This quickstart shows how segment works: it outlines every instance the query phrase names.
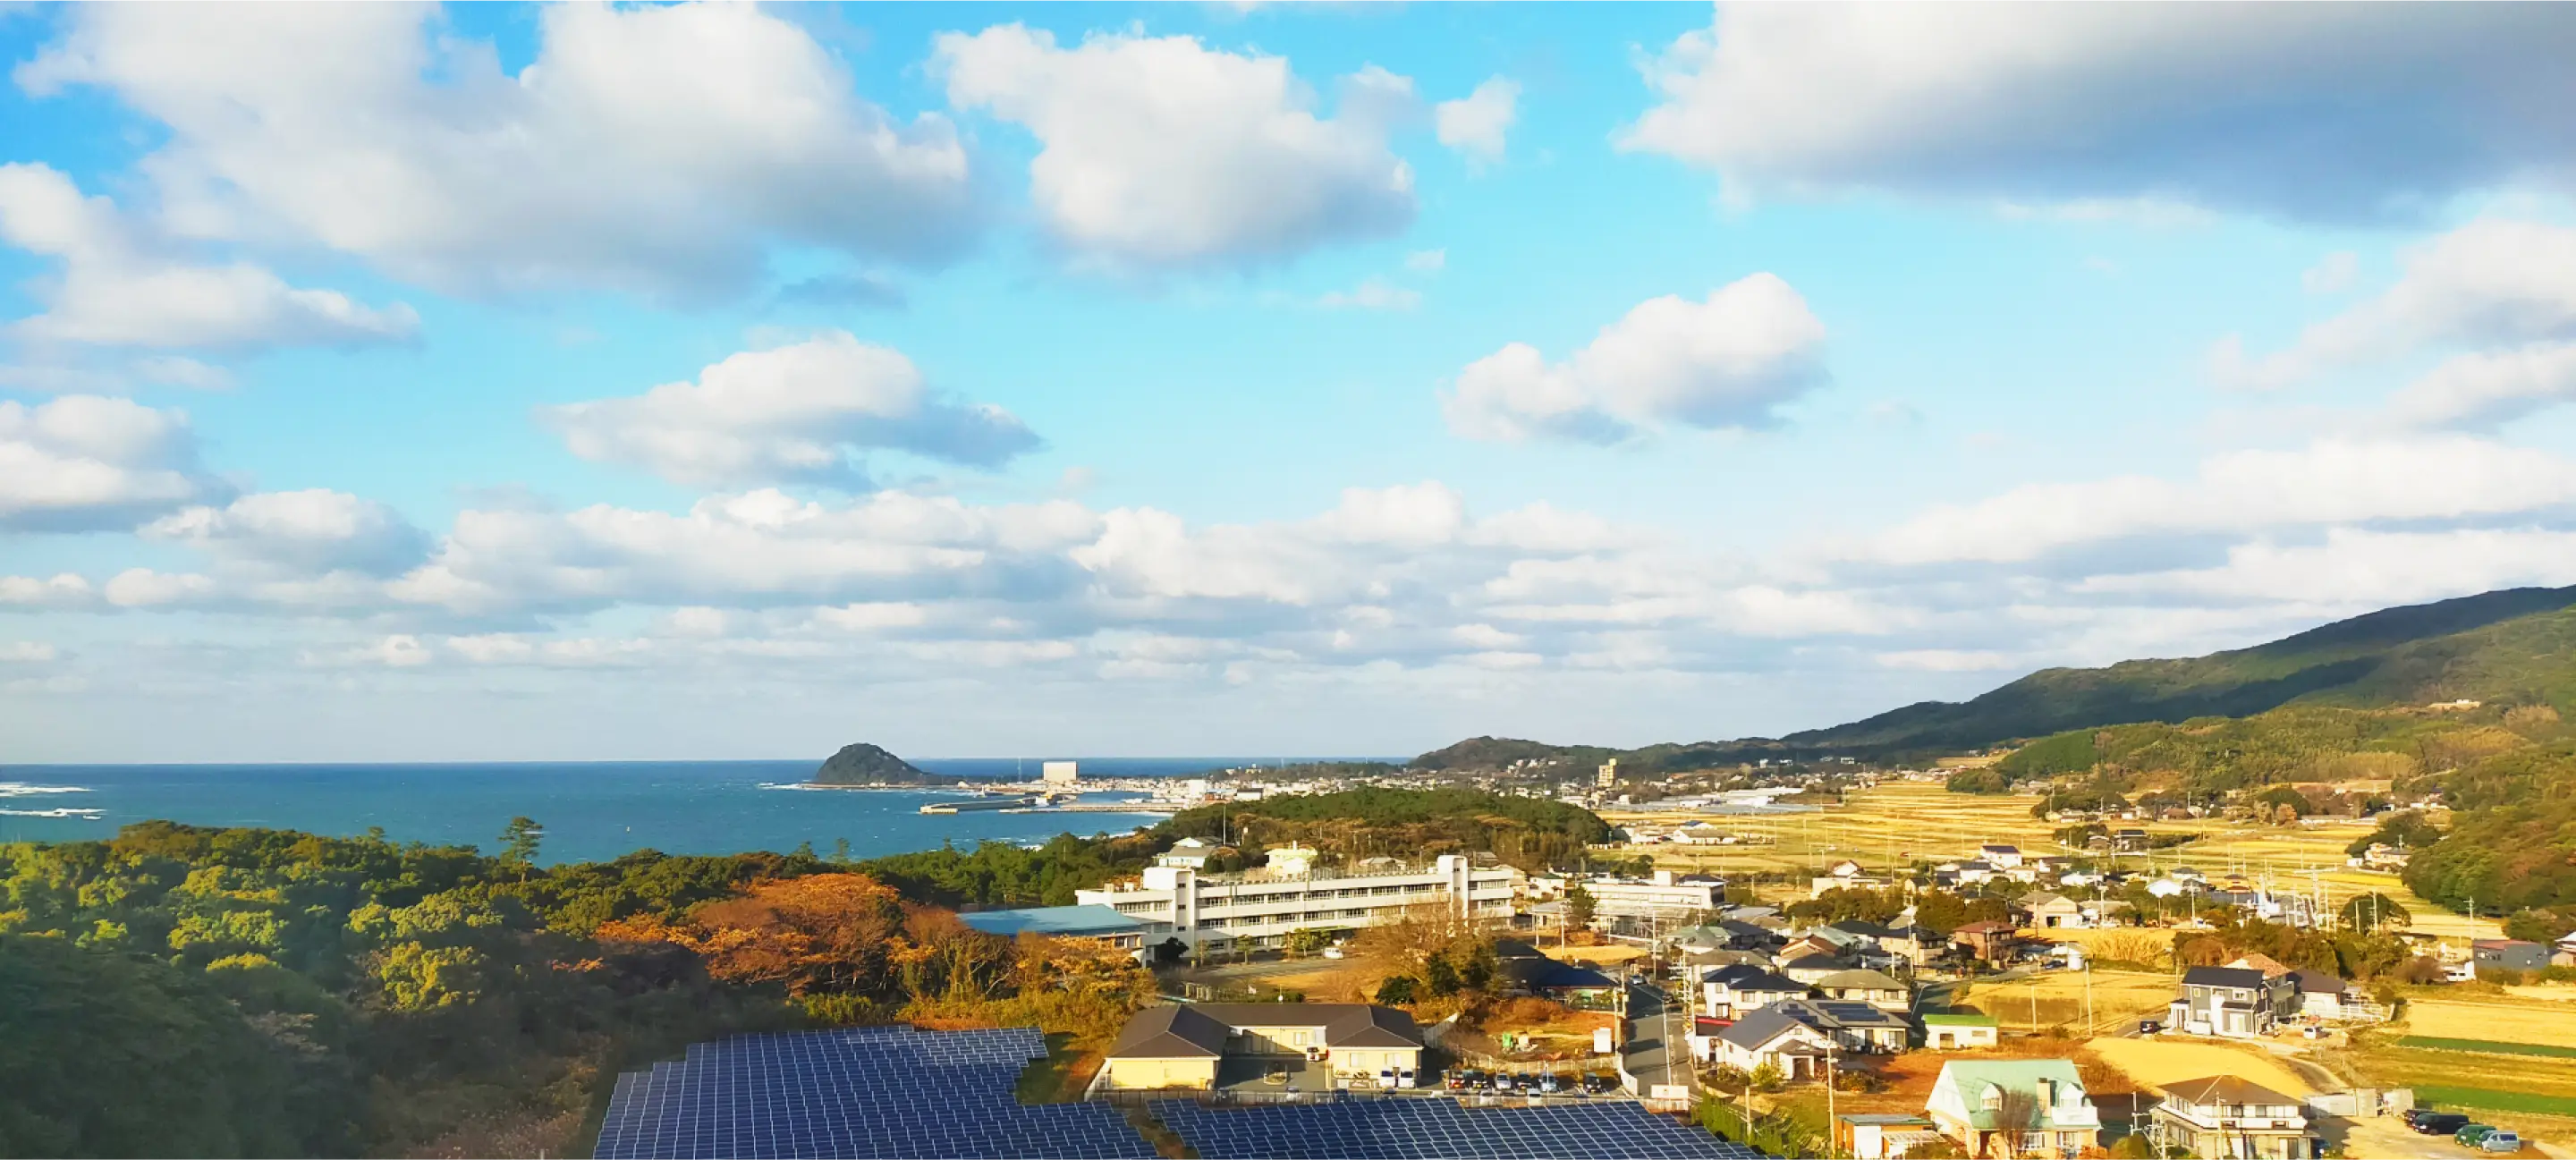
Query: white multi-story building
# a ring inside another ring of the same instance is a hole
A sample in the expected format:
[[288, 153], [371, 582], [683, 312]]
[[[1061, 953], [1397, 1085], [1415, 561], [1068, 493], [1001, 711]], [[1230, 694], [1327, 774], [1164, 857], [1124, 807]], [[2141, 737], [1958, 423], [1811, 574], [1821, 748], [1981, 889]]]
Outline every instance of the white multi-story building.
[[1571, 883], [1579, 882], [1594, 901], [1595, 920], [1634, 919], [1663, 921], [1686, 920], [1724, 906], [1725, 881], [1696, 875], [1687, 881], [1670, 871], [1658, 870], [1645, 880], [1602, 875], [1577, 879], [1560, 876], [1530, 878], [1530, 893], [1533, 899], [1561, 898]]
[[1069, 787], [1079, 783], [1078, 763], [1074, 761], [1044, 761], [1042, 765], [1042, 781], [1047, 786]]
[[1222, 949], [1247, 940], [1257, 945], [1277, 944], [1292, 930], [1366, 927], [1393, 920], [1407, 909], [1434, 903], [1465, 919], [1506, 920], [1513, 914], [1516, 870], [1502, 865], [1475, 865], [1466, 855], [1440, 855], [1428, 865], [1319, 871], [1314, 868], [1315, 850], [1292, 846], [1271, 850], [1265, 868], [1234, 874], [1209, 874], [1179, 857], [1145, 869], [1136, 882], [1076, 892], [1081, 905], [1104, 905], [1141, 921], [1165, 923], [1184, 944]]

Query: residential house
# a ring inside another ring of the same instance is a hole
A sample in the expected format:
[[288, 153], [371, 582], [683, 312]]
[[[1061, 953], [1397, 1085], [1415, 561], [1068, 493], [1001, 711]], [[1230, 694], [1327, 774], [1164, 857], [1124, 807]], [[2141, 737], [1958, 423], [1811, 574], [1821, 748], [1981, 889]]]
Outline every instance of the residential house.
[[2476, 970], [2506, 969], [2520, 971], [2541, 969], [2549, 965], [2550, 948], [2539, 943], [2510, 939], [2475, 940], [2471, 945], [2471, 962]]
[[1775, 957], [1784, 960], [1820, 954], [1832, 956], [1844, 953], [1846, 944], [1852, 937], [1835, 931], [1831, 936], [1821, 929], [1802, 934], [1782, 945], [1777, 951]]
[[1810, 953], [1786, 958], [1778, 966], [1778, 973], [1811, 987], [1826, 976], [1857, 969], [1857, 961], [1840, 956]]
[[2024, 861], [2023, 853], [2016, 846], [2008, 844], [1985, 844], [1980, 847], [1979, 857], [1997, 870], [2008, 870], [2021, 866]]
[[1909, 1155], [1916, 1147], [1940, 1138], [1931, 1121], [1921, 1116], [1879, 1113], [1856, 1113], [1838, 1116], [1835, 1130], [1837, 1138], [1833, 1154], [1861, 1160], [1894, 1160]]
[[2298, 1014], [2320, 1018], [2355, 1018], [2367, 1014], [2367, 1006], [2352, 991], [2352, 985], [2324, 972], [2308, 972], [2307, 968], [2290, 973], [2290, 983], [2298, 992]]
[[2269, 978], [2253, 967], [2192, 967], [2183, 975], [2180, 994], [2170, 1003], [2166, 1027], [2179, 1032], [2235, 1038], [2248, 1038], [2268, 1034], [2276, 1024], [2291, 1015], [2299, 1001], [2295, 985], [2286, 974]]
[[1924, 1029], [1925, 1045], [1930, 1050], [1960, 1050], [1995, 1046], [1999, 1039], [1999, 1022], [1988, 1014], [1962, 1013], [1933, 1013], [1919, 1016]]
[[2012, 923], [1996, 920], [1982, 920], [1962, 925], [1951, 932], [1951, 943], [1965, 949], [1977, 959], [1990, 963], [2009, 959], [2018, 944], [2017, 928]]
[[1997, 877], [1997, 868], [1987, 861], [1980, 859], [1961, 863], [1952, 870], [1955, 884], [1959, 886], [1972, 886], [1981, 885]]
[[1672, 843], [1686, 845], [1716, 845], [1731, 844], [1737, 839], [1726, 830], [1703, 821], [1694, 821], [1676, 829], [1669, 838]]
[[2026, 896], [2016, 904], [2016, 910], [2025, 914], [2025, 925], [2034, 928], [2072, 928], [2086, 925], [2080, 905], [2071, 899], [2052, 893], [2041, 892]]
[[1380, 1071], [1418, 1069], [1423, 1045], [1412, 1018], [1401, 1010], [1358, 1004], [1215, 1003], [1149, 1006], [1132, 1016], [1104, 1059], [1102, 1085], [1114, 1089], [1214, 1088], [1223, 1061], [1242, 1058], [1258, 1066], [1269, 1060], [1303, 1059], [1326, 1066], [1333, 1075], [1374, 1078]]
[[1809, 985], [1756, 966], [1738, 965], [1715, 969], [1704, 976], [1702, 986], [1706, 1013], [1722, 1019], [1739, 1019], [1753, 1011], [1789, 999], [1807, 997]]
[[1216, 844], [1193, 837], [1184, 837], [1174, 843], [1172, 847], [1156, 860], [1161, 865], [1203, 870], [1207, 861], [1217, 850]]
[[2101, 1122], [2072, 1061], [2061, 1059], [1955, 1061], [1945, 1063], [1925, 1106], [1925, 1115], [1972, 1158], [2011, 1156], [2074, 1155], [2097, 1144]]
[[2150, 840], [2146, 830], [2140, 828], [2120, 828], [2111, 832], [2109, 836], [2111, 848], [2116, 852], [2126, 853], [2143, 852], [2149, 849]]
[[1803, 1079], [1821, 1077], [1829, 1051], [1837, 1047], [1832, 1037], [1784, 1012], [1779, 1004], [1748, 1013], [1719, 1032], [1712, 1041], [1707, 1062], [1738, 1068], [1750, 1072], [1768, 1063], [1786, 1079]]
[[1717, 968], [1740, 965], [1750, 965], [1767, 972], [1771, 965], [1769, 956], [1757, 951], [1715, 949], [1687, 952], [1682, 957], [1683, 968], [1687, 978], [1704, 979]]
[[2572, 932], [2557, 941], [2551, 960], [2553, 965], [2566, 966], [2576, 966], [2576, 932]]
[[1888, 884], [1887, 879], [1867, 874], [1861, 864], [1851, 860], [1844, 860], [1834, 864], [1826, 874], [1811, 878], [1811, 897], [1818, 897], [1830, 890], [1845, 889], [1884, 889]]
[[1867, 1003], [1898, 1014], [1908, 1013], [1911, 1009], [1911, 989], [1906, 983], [1878, 970], [1858, 969], [1838, 972], [1819, 978], [1813, 985], [1827, 999]]
[[1713, 1061], [1750, 1070], [1768, 1061], [1789, 1078], [1819, 1077], [1828, 1052], [1852, 1054], [1892, 1054], [1904, 1050], [1910, 1029], [1905, 1021], [1867, 1004], [1788, 999], [1744, 1014], [1715, 1038]]
[[2322, 1154], [2323, 1139], [2311, 1131], [2302, 1101], [2233, 1076], [2216, 1076], [2165, 1085], [2165, 1098], [2152, 1109], [2148, 1130], [2150, 1139], [2163, 1146], [2181, 1148], [2189, 1156], [2233, 1160], [2309, 1160]]

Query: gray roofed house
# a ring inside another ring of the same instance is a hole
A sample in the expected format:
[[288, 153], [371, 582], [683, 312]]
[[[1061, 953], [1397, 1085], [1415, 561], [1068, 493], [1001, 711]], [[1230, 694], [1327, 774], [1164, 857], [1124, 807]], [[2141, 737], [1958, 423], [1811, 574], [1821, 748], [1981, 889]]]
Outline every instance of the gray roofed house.
[[1705, 975], [1703, 989], [1706, 1013], [1721, 1018], [1740, 1018], [1749, 1013], [1785, 999], [1806, 997], [1808, 985], [1758, 966], [1746, 964], [1720, 968]]
[[1816, 980], [1813, 985], [1829, 999], [1867, 1003], [1885, 1010], [1901, 1013], [1911, 1010], [1911, 988], [1901, 980], [1877, 970], [1857, 969], [1832, 973]]
[[1133, 1016], [1109, 1051], [1100, 1086], [1123, 1089], [1207, 1088], [1219, 1085], [1224, 1061], [1242, 1059], [1261, 1067], [1271, 1060], [1319, 1063], [1333, 1075], [1375, 1078], [1382, 1069], [1418, 1069], [1423, 1043], [1411, 1016], [1401, 1010], [1351, 1003], [1211, 1003], [1146, 1007]]
[[2296, 982], [2286, 973], [2272, 977], [2255, 968], [2198, 966], [2185, 971], [2177, 997], [2169, 1005], [2167, 1024], [2173, 1030], [2194, 1034], [2241, 1038], [2266, 1035], [2277, 1023], [2295, 1014], [2301, 1001]]

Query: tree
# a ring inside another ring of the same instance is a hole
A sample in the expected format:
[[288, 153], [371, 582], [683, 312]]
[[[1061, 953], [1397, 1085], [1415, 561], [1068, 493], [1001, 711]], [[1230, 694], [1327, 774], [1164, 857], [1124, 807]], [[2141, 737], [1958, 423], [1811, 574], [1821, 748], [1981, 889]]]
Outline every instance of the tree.
[[2022, 1088], [1997, 1087], [1999, 1099], [1993, 1108], [1993, 1120], [2007, 1156], [2017, 1157], [2027, 1154], [2027, 1135], [2040, 1126], [2042, 1109], [2034, 1091]]
[[2341, 926], [2352, 930], [2371, 931], [2383, 926], [2404, 927], [2412, 921], [2408, 910], [2396, 900], [2382, 893], [2372, 892], [2356, 896], [2343, 904], [2338, 913]]
[[1456, 993], [1461, 987], [1463, 982], [1456, 968], [1445, 953], [1435, 953], [1425, 961], [1423, 975], [1423, 990], [1432, 997], [1444, 997]]
[[1563, 899], [1563, 918], [1565, 930], [1587, 929], [1592, 925], [1597, 913], [1597, 901], [1580, 882], [1568, 886]]
[[1378, 1004], [1388, 1006], [1408, 1006], [1415, 1002], [1417, 997], [1416, 979], [1408, 975], [1392, 975], [1382, 981], [1375, 994], [1375, 1000]]
[[1329, 939], [1329, 932], [1322, 928], [1300, 928], [1288, 932], [1283, 938], [1283, 949], [1291, 955], [1313, 953], [1321, 949]]
[[529, 817], [519, 816], [510, 820], [501, 835], [504, 848], [498, 859], [504, 864], [518, 869], [523, 883], [538, 854], [544, 831], [542, 826]]

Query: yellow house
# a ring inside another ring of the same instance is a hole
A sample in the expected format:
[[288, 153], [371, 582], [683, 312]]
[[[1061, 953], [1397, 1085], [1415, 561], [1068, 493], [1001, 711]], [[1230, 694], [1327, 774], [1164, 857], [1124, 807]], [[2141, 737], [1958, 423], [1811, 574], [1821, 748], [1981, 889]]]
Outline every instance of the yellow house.
[[1292, 1061], [1320, 1065], [1335, 1076], [1374, 1081], [1382, 1070], [1418, 1070], [1423, 1044], [1410, 1016], [1402, 1011], [1359, 1004], [1257, 1003], [1214, 1003], [1150, 1007], [1134, 1015], [1106, 1056], [1102, 1084], [1113, 1089], [1213, 1088], [1226, 1059]]

